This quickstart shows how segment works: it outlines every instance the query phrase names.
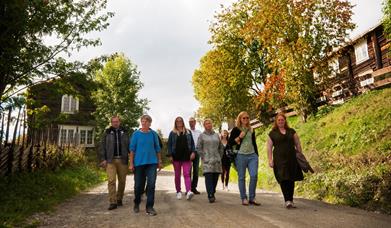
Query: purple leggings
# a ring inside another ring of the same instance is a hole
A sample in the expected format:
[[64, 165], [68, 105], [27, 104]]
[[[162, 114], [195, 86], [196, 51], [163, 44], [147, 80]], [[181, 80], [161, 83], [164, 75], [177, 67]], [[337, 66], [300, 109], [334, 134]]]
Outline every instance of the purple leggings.
[[183, 173], [186, 191], [187, 192], [191, 191], [191, 180], [190, 175], [192, 163], [191, 161], [173, 161], [174, 170], [175, 174], [175, 182], [176, 192], [181, 192], [181, 168], [183, 169]]

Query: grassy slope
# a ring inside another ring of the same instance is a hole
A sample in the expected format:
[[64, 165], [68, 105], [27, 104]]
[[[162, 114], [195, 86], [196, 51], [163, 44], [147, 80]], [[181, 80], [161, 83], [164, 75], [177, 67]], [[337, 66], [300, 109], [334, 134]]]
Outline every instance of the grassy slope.
[[37, 171], [33, 173], [25, 173], [17, 174], [11, 177], [0, 177], [0, 227], [21, 226], [26, 218], [34, 213], [51, 210], [54, 206], [62, 202], [68, 198], [75, 195], [80, 192], [105, 180], [105, 173], [98, 169], [90, 162], [85, 163], [81, 163], [71, 167], [62, 168], [56, 171], [44, 170]]
[[[353, 99], [341, 106], [333, 108], [325, 108], [319, 112], [318, 116], [310, 118], [307, 123], [302, 123], [296, 116], [288, 120], [291, 127], [295, 128], [301, 140], [304, 152], [317, 172], [306, 176], [306, 180], [297, 184], [297, 193], [308, 198], [318, 199], [334, 203], [338, 203], [391, 213], [391, 111], [391, 88], [368, 93]], [[260, 154], [259, 176], [258, 187], [273, 190], [279, 190], [272, 171], [267, 165], [267, 160], [265, 144], [270, 127], [258, 130], [257, 142]], [[236, 172], [232, 171], [233, 180], [237, 180]]]

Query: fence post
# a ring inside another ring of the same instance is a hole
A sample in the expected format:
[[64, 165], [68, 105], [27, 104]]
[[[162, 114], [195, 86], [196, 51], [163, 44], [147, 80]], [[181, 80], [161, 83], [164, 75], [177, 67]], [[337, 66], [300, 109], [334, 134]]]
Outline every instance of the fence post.
[[22, 109], [20, 106], [18, 113], [18, 115], [16, 121], [13, 135], [11, 145], [8, 152], [8, 163], [7, 174], [10, 175], [12, 174], [13, 164], [15, 152], [15, 148], [16, 136], [19, 123], [19, 121], [21, 110]]
[[0, 151], [4, 151], [2, 150], [3, 144], [4, 128], [5, 113], [4, 110], [1, 110], [1, 114], [0, 112], [2, 120], [1, 123], [0, 139]]
[[6, 134], [5, 143], [4, 142], [5, 147], [7, 146], [9, 134], [9, 130], [11, 119], [12, 107], [9, 107], [8, 117], [7, 124]]
[[[22, 171], [23, 169], [23, 163], [24, 149], [25, 139], [26, 121], [26, 111], [24, 107], [23, 112], [23, 122], [21, 124], [21, 129], [22, 139], [21, 137], [22, 142], [18, 144], [20, 144], [19, 162], [19, 171]], [[19, 137], [20, 139], [20, 136]]]
[[[30, 137], [30, 147], [27, 162], [27, 168], [28, 172], [31, 172], [32, 170], [32, 165], [33, 153], [34, 147], [35, 129], [32, 127], [31, 128], [31, 132], [29, 129], [29, 133], [30, 132], [28, 136]], [[34, 116], [32, 115], [30, 124], [31, 124], [30, 126], [33, 126], [34, 120]]]

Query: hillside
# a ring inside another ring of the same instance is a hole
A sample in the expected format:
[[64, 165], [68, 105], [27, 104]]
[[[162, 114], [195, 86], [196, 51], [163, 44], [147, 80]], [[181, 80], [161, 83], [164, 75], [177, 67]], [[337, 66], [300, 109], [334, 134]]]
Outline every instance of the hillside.
[[[307, 123], [301, 123], [296, 116], [288, 120], [290, 126], [297, 130], [302, 143], [304, 153], [310, 161], [316, 172], [315, 174], [308, 174], [303, 182], [296, 185], [296, 194], [307, 198], [323, 200], [327, 202], [342, 204], [391, 213], [391, 98], [391, 88], [373, 91], [355, 98], [340, 106], [323, 108], [316, 117], [310, 118]], [[260, 158], [259, 180], [258, 187], [267, 189], [280, 191], [273, 174], [272, 169], [268, 168], [265, 144], [270, 127], [257, 130], [257, 142], [259, 146]], [[237, 177], [233, 171], [233, 176]]]

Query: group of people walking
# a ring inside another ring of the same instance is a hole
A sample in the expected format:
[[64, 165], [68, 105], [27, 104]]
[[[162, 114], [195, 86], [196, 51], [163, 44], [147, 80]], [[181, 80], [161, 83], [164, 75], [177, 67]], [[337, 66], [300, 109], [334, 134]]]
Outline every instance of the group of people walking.
[[[205, 119], [203, 123], [204, 131], [195, 129], [196, 121], [193, 117], [189, 119], [190, 129], [186, 128], [183, 117], [176, 117], [173, 128], [169, 135], [167, 146], [169, 158], [174, 168], [174, 180], [177, 199], [185, 198], [190, 201], [195, 194], [201, 194], [197, 189], [198, 182], [199, 164], [201, 160], [208, 201], [213, 204], [216, 200], [216, 187], [218, 183], [220, 173], [223, 189], [228, 189], [229, 177], [231, 162], [235, 165], [238, 175], [238, 182], [241, 204], [245, 206], [250, 205], [257, 206], [261, 205], [256, 199], [256, 190], [258, 178], [258, 148], [256, 142], [255, 132], [250, 125], [250, 118], [248, 112], [240, 112], [236, 119], [235, 126], [230, 133], [225, 129], [220, 134], [214, 131], [212, 119]], [[154, 208], [154, 200], [157, 171], [162, 169], [161, 140], [156, 132], [151, 129], [152, 118], [148, 115], [144, 115], [140, 118], [141, 128], [135, 131], [130, 138], [127, 131], [120, 126], [120, 120], [118, 116], [111, 117], [111, 127], [105, 130], [102, 138], [101, 153], [102, 166], [106, 168], [108, 179], [109, 200], [110, 200], [109, 210], [122, 206], [127, 170], [134, 172], [134, 202], [133, 211], [138, 214], [142, 194], [146, 194], [147, 198], [146, 205], [146, 214], [151, 215], [156, 215]], [[269, 135], [267, 142], [267, 152], [269, 160], [269, 166], [273, 168], [276, 179], [280, 185], [284, 196], [286, 208], [293, 208], [294, 182], [304, 178], [296, 159], [296, 153], [301, 153], [300, 141], [294, 129], [289, 128], [284, 114], [277, 114], [273, 128]], [[246, 170], [251, 178], [246, 192]], [[181, 183], [182, 174], [185, 182], [185, 192], [182, 192]], [[118, 176], [118, 188], [116, 188], [116, 180]]]

